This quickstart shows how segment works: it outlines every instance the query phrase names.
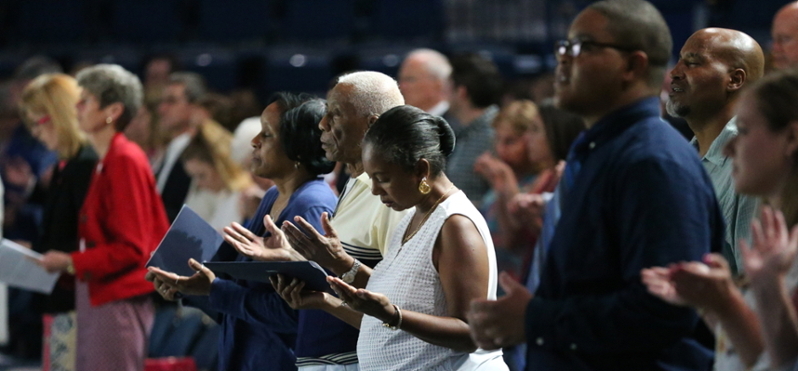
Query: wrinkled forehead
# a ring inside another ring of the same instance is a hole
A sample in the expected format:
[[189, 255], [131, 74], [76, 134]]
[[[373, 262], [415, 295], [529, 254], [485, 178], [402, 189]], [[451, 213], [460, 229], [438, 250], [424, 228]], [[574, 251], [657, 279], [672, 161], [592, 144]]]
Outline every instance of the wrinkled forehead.
[[355, 99], [354, 86], [348, 83], [337, 83], [335, 87], [328, 92], [327, 101], [328, 108], [341, 110], [352, 115], [356, 115], [355, 103], [354, 105], [353, 99]]

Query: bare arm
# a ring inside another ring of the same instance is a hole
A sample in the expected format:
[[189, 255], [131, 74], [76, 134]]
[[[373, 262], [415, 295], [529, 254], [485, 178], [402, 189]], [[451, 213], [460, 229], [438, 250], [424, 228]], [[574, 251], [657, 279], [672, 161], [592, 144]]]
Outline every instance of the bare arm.
[[764, 345], [760, 323], [757, 318], [755, 312], [746, 304], [740, 291], [736, 290], [725, 307], [712, 312], [711, 313], [718, 321], [731, 342], [737, 351], [743, 363], [748, 367], [754, 366], [758, 360], [764, 349]]
[[396, 325], [401, 311], [401, 329], [429, 343], [459, 351], [470, 352], [477, 348], [470, 336], [466, 315], [471, 301], [475, 299], [483, 299], [487, 298], [489, 272], [487, 249], [483, 240], [472, 221], [462, 215], [454, 215], [445, 221], [433, 251], [433, 263], [438, 270], [447, 305], [447, 316], [436, 316], [399, 309], [398, 312], [387, 296], [350, 286], [335, 278], [329, 279], [340, 296], [353, 308], [387, 323]]
[[758, 312], [764, 335], [765, 344], [771, 360], [771, 366], [775, 368], [782, 367], [798, 358], [798, 319], [785, 284], [781, 282], [774, 282], [770, 285], [754, 289]]
[[764, 336], [764, 341], [771, 360], [771, 367], [778, 368], [785, 366], [798, 358], [798, 317], [788, 289], [785, 283], [785, 277], [794, 263], [798, 248], [798, 226], [794, 227], [790, 233], [782, 214], [766, 206], [762, 208], [760, 219], [752, 221], [752, 248], [743, 240], [740, 244], [745, 269], [749, 277], [754, 295], [757, 301], [757, 309]]

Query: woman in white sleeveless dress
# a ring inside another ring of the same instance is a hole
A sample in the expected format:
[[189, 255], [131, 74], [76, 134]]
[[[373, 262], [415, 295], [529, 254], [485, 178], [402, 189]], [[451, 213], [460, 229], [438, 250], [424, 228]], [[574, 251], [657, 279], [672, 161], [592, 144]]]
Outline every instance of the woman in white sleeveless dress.
[[[357, 352], [361, 370], [507, 370], [499, 351], [482, 351], [471, 339], [465, 313], [473, 299], [495, 299], [497, 280], [495, 253], [487, 226], [482, 216], [468, 199], [443, 173], [446, 158], [454, 149], [454, 134], [445, 120], [410, 106], [399, 106], [384, 113], [370, 128], [363, 142], [363, 162], [365, 171], [373, 180], [372, 193], [380, 197], [385, 205], [396, 210], [416, 208], [405, 217], [394, 232], [383, 260], [372, 271], [341, 251], [324, 251], [306, 247], [310, 244], [290, 224], [286, 230], [293, 247], [310, 259], [329, 264], [330, 256], [335, 256], [338, 264], [345, 259], [353, 268], [340, 278], [329, 279], [339, 298], [324, 293], [301, 291], [304, 283], [280, 277], [272, 282], [276, 289], [293, 308], [324, 309], [360, 329]], [[334, 231], [328, 230], [327, 236], [334, 236]], [[366, 283], [365, 289], [355, 287]]]

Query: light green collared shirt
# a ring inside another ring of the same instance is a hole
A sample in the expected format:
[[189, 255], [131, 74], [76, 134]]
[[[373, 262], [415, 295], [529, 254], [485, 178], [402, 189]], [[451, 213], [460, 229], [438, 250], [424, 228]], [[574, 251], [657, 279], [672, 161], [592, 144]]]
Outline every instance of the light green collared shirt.
[[[725, 241], [722, 253], [728, 261], [734, 275], [741, 273], [742, 263], [738, 245], [740, 240], [749, 238], [751, 220], [758, 207], [758, 200], [753, 197], [740, 195], [735, 192], [732, 176], [732, 160], [723, 154], [723, 149], [729, 141], [737, 135], [736, 116], [730, 120], [710, 146], [709, 150], [702, 159], [702, 163], [710, 178], [726, 224], [725, 233]], [[695, 136], [690, 142], [697, 150], [699, 145]]]

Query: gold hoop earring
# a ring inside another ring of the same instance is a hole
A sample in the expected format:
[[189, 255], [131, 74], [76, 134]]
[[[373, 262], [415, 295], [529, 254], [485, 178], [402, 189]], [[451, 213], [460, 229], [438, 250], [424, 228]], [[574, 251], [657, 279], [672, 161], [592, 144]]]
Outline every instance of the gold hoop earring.
[[424, 195], [429, 194], [431, 190], [431, 186], [429, 184], [426, 179], [426, 177], [423, 177], [419, 184], [418, 189], [420, 193]]
[[112, 117], [108, 116], [110, 117], [107, 117], [106, 122], [106, 124], [110, 124], [108, 125], [112, 124], [113, 120]]

